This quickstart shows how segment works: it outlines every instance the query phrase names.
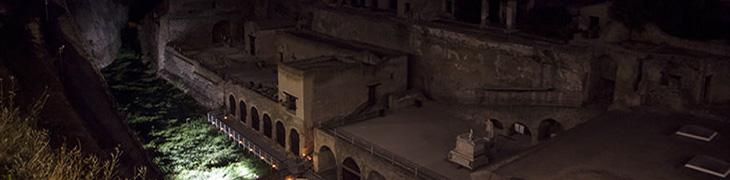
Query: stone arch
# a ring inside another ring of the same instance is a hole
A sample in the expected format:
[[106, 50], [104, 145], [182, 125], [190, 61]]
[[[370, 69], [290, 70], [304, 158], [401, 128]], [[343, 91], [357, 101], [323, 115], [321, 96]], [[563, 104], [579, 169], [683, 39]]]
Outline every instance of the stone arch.
[[230, 114], [235, 116], [236, 114], [236, 99], [233, 94], [229, 95], [228, 102], [229, 107], [228, 112]]
[[370, 172], [367, 177], [367, 180], [385, 180], [385, 177], [381, 174], [378, 172], [373, 170], [373, 171]]
[[246, 104], [242, 99], [239, 103], [239, 119], [244, 125], [246, 124], [247, 112], [247, 108]]
[[228, 20], [224, 20], [219, 22], [214, 25], [211, 34], [213, 44], [214, 43], [223, 43], [231, 38], [231, 24]]
[[271, 138], [272, 138], [272, 122], [270, 116], [268, 114], [264, 113], [263, 118], [263, 131], [265, 136]]
[[319, 150], [317, 156], [316, 155], [317, 161], [317, 173], [321, 175], [326, 179], [337, 179], [337, 161], [335, 157], [334, 153], [330, 148], [326, 146], [322, 146]]
[[296, 129], [291, 129], [290, 132], [289, 136], [290, 148], [289, 148], [292, 153], [297, 156], [300, 156], [300, 139], [299, 134]]
[[342, 180], [360, 180], [361, 178], [360, 169], [358, 165], [353, 159], [348, 157], [342, 162]]
[[275, 129], [276, 137], [275, 135], [277, 144], [281, 145], [282, 147], [286, 147], [286, 129], [281, 121], [277, 121], [275, 126], [276, 130]]
[[546, 119], [542, 121], [541, 121], [537, 129], [538, 129], [538, 133], [537, 137], [539, 141], [542, 141], [550, 139], [554, 137], [559, 133], [563, 131], [563, 125], [559, 122], [553, 119]]
[[256, 108], [257, 107], [251, 107], [251, 126], [254, 130], [259, 131], [260, 129], [260, 121], [258, 111]]

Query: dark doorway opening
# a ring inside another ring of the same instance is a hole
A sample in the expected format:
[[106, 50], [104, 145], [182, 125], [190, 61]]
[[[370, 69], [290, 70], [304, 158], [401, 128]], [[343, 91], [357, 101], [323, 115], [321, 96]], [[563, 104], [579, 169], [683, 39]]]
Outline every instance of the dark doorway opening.
[[256, 37], [252, 35], [249, 35], [249, 45], [250, 49], [249, 47], [250, 54], [255, 56], [256, 54]]
[[260, 121], [258, 112], [256, 108], [254, 107], [252, 107], [251, 110], [251, 126], [254, 130], [259, 131], [260, 129]]
[[317, 157], [318, 167], [318, 174], [322, 175], [324, 179], [337, 179], [337, 173], [336, 160], [334, 154], [332, 150], [326, 146], [322, 146], [319, 151], [318, 155], [315, 157]]
[[457, 0], [456, 3], [456, 9], [454, 15], [454, 16], [458, 21], [475, 24], [480, 24], [481, 22], [482, 0]]
[[263, 119], [263, 131], [265, 136], [269, 138], [272, 138], [272, 122], [270, 116], [268, 114], [264, 114]]
[[247, 113], [247, 109], [246, 105], [244, 101], [240, 101], [239, 104], [239, 117], [240, 121], [244, 124], [246, 124]]
[[501, 4], [500, 0], [489, 0], [488, 3], [488, 20], [492, 23], [501, 23]]
[[232, 95], [230, 95], [229, 98], [229, 108], [228, 113], [235, 116], [236, 108], [236, 100], [234, 96]]
[[704, 84], [702, 87], [701, 101], [705, 104], [710, 104], [711, 102], [711, 87], [713, 76], [711, 75], [707, 76], [706, 76], [704, 80]]
[[342, 180], [360, 180], [361, 178], [359, 166], [357, 164], [354, 160], [350, 158], [346, 158], [343, 162], [342, 171]]
[[561, 124], [555, 120], [551, 119], [546, 119], [541, 122], [539, 126], [538, 135], [538, 140], [541, 141], [547, 140], [552, 138], [558, 135], [558, 133], [562, 132], [563, 128], [562, 124]]
[[379, 84], [375, 84], [373, 85], [369, 85], [368, 88], [368, 102], [371, 103], [375, 103], [377, 100], [378, 95], [377, 94], [377, 87], [381, 85]]
[[276, 140], [279, 145], [283, 147], [285, 147], [286, 143], [285, 138], [285, 132], [286, 130], [282, 122], [280, 121], [276, 123]]
[[291, 151], [293, 155], [300, 156], [300, 143], [299, 136], [298, 132], [294, 129], [291, 129], [290, 136], [290, 153]]
[[215, 43], [223, 43], [231, 38], [231, 30], [230, 32], [231, 23], [228, 21], [222, 21], [215, 24], [212, 31], [212, 42]]

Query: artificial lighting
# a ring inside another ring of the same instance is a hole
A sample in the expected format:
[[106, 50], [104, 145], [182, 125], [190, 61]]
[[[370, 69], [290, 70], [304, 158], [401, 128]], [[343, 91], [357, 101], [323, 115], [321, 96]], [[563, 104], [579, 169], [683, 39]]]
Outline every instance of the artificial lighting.
[[284, 179], [287, 180], [294, 180], [294, 177], [292, 176], [288, 176]]
[[224, 120], [227, 120], [229, 118], [226, 116], [224, 116]]

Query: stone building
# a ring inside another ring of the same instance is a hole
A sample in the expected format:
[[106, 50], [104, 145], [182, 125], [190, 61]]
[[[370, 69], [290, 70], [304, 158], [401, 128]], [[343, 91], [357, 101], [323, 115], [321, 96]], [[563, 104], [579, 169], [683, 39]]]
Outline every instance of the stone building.
[[[484, 174], [498, 178], [509, 178], [494, 173], [496, 169], [575, 127], [599, 116], [610, 108], [624, 110], [640, 106], [660, 107], [687, 112], [696, 112], [703, 108], [721, 107], [730, 102], [727, 46], [701, 44], [703, 48], [680, 46], [689, 43], [657, 32], [628, 35], [616, 33], [621, 26], [606, 16], [604, 1], [593, 1], [574, 7], [576, 23], [589, 24], [581, 31], [593, 34], [566, 39], [538, 35], [520, 29], [534, 11], [551, 3], [531, 0], [335, 0], [309, 1], [247, 1], [197, 0], [164, 4], [156, 15], [146, 18], [151, 24], [142, 28], [143, 36], [150, 36], [149, 53], [156, 60], [161, 75], [186, 90], [212, 109], [223, 107], [228, 123], [238, 130], [259, 132], [254, 138], [267, 139], [277, 153], [287, 153], [290, 158], [312, 163], [314, 172], [326, 179], [478, 179]], [[486, 122], [494, 127], [496, 149], [490, 153], [490, 165], [470, 172], [444, 160], [454, 144], [455, 137], [471, 130], [483, 135]], [[629, 38], [641, 41], [624, 41]], [[285, 12], [293, 16], [280, 15]]]

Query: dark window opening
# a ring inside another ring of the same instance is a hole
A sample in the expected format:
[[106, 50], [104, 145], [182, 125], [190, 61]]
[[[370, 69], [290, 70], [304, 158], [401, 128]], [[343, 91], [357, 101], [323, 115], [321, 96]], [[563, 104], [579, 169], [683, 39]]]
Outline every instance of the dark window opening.
[[351, 6], [356, 7], [364, 7], [365, 3], [364, 4], [364, 0], [351, 0]]
[[409, 3], [405, 3], [405, 8], [404, 9], [405, 13], [410, 13], [411, 11], [411, 4]]
[[398, 1], [396, 0], [390, 0], [389, 3], [389, 10], [394, 11], [396, 11], [397, 13], [398, 7]]
[[488, 3], [488, 20], [492, 23], [500, 23], [501, 21], [500, 15], [501, 13], [501, 5], [500, 0], [489, 0]]
[[371, 3], [371, 8], [376, 9], [380, 8], [379, 7], [379, 0], [372, 0]]
[[454, 4], [453, 0], [445, 0], [445, 12], [450, 13], [448, 14], [453, 14], [453, 4], [454, 6], [453, 2]]
[[457, 21], [465, 22], [468, 23], [477, 24], [481, 23], [481, 16], [482, 0], [458, 0], [460, 1], [456, 1], [456, 9], [454, 15]]
[[286, 93], [284, 93], [285, 97], [285, 100], [284, 105], [287, 109], [288, 110], [292, 112], [296, 112], [297, 108], [297, 100], [298, 98], [290, 94]]

